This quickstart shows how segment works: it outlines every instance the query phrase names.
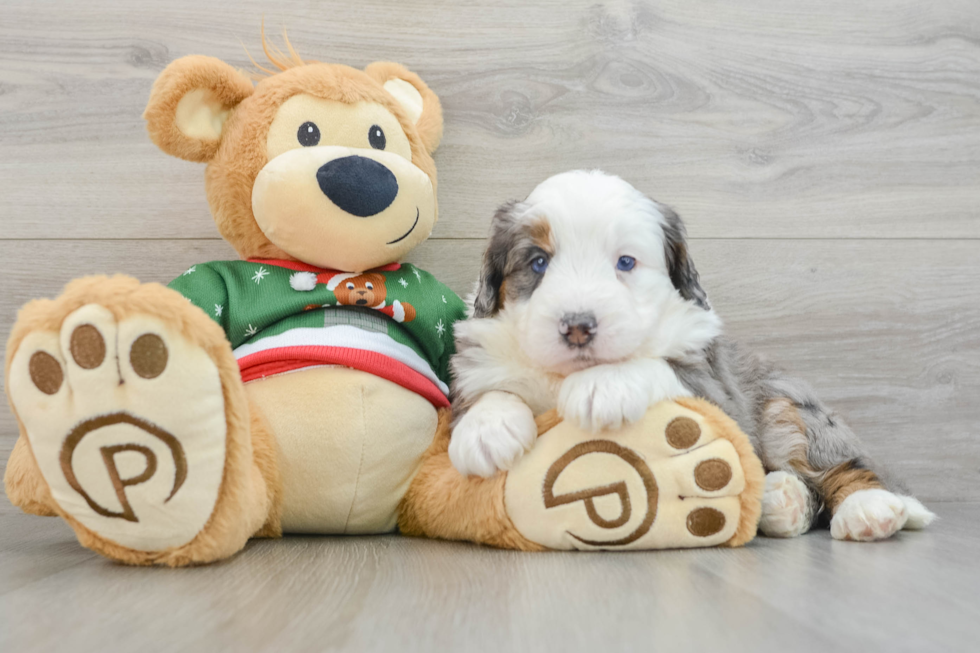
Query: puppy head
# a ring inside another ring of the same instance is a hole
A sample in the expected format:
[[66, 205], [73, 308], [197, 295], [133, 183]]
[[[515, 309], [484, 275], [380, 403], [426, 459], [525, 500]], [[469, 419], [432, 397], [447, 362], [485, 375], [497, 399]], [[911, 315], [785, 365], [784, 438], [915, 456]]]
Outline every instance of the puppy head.
[[524, 201], [504, 204], [494, 216], [489, 243], [473, 303], [474, 318], [492, 317], [512, 323], [527, 357], [546, 370], [565, 374], [594, 364], [617, 362], [640, 355], [659, 357], [676, 355], [702, 347], [719, 333], [721, 323], [711, 309], [686, 244], [684, 226], [677, 214], [640, 193], [622, 179], [596, 171], [575, 171], [557, 175], [540, 184]]

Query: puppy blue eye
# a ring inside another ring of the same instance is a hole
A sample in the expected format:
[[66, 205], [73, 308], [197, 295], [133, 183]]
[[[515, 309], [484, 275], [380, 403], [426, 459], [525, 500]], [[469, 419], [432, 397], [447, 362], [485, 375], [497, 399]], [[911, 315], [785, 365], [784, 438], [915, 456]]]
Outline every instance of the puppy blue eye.
[[617, 266], [618, 270], [627, 272], [632, 270], [635, 266], [636, 262], [635, 258], [628, 256], [622, 256], [618, 259]]
[[531, 261], [531, 267], [533, 271], [537, 274], [543, 274], [547, 268], [549, 262], [547, 258], [543, 256], [539, 256]]

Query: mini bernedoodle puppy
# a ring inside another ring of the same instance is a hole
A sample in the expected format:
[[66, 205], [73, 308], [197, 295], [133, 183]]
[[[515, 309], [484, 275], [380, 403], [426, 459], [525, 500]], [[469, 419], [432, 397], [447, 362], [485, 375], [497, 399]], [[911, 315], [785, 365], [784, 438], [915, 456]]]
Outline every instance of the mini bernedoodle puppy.
[[724, 337], [721, 320], [710, 306], [687, 247], [683, 223], [672, 210], [648, 198], [620, 178], [597, 171], [575, 171], [556, 175], [538, 186], [524, 201], [504, 204], [494, 217], [480, 278], [471, 300], [471, 319], [456, 325], [457, 354], [452, 363], [455, 381], [452, 391], [454, 419], [449, 455], [461, 474], [487, 476], [511, 468], [536, 441], [534, 416], [556, 407], [562, 416], [596, 432], [638, 420], [652, 404], [672, 397], [693, 395], [709, 399], [728, 413], [749, 436], [768, 473], [760, 529], [769, 536], [794, 537], [829, 519], [834, 539], [873, 540], [887, 538], [901, 529], [921, 529], [935, 518], [917, 499], [892, 493], [872, 469], [855, 435], [802, 381], [789, 377]]

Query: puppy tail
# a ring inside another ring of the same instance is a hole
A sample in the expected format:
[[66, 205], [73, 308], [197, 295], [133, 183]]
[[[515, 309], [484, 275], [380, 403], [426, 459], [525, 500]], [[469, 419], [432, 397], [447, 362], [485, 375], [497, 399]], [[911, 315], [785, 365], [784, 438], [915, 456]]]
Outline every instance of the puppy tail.
[[907, 520], [903, 528], [905, 530], [922, 530], [937, 519], [937, 515], [926, 508], [920, 501], [913, 497], [909, 496], [899, 496], [905, 505], [908, 516]]

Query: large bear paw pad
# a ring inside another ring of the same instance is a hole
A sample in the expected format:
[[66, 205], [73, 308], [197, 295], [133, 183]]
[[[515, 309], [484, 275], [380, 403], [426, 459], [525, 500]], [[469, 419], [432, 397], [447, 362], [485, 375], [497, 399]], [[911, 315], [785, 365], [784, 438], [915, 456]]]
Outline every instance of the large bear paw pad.
[[637, 423], [599, 437], [566, 421], [545, 432], [517, 467], [509, 472], [505, 489], [507, 512], [515, 526], [525, 538], [552, 549], [575, 549], [676, 548], [719, 545], [733, 538], [739, 526], [741, 515], [740, 495], [747, 488], [741, 459], [733, 443], [721, 436], [702, 415], [671, 402], [664, 402], [650, 409]]
[[226, 426], [224, 401], [218, 369], [207, 353], [154, 317], [135, 315], [118, 322], [111, 310], [96, 304], [87, 304], [65, 317], [59, 332], [39, 330], [29, 333], [20, 344], [11, 364], [9, 392], [43, 476], [62, 510], [91, 532], [122, 546], [144, 551], [158, 551], [185, 544], [204, 528], [217, 502], [224, 467]]

